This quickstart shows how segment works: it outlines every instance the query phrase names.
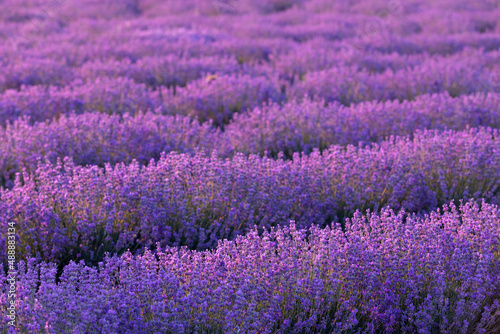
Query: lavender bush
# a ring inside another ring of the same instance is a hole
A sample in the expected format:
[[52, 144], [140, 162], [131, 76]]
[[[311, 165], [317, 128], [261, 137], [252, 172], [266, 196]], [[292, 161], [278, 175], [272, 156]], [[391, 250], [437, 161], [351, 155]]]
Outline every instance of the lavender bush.
[[223, 74], [236, 73], [240, 70], [236, 60], [233, 58], [216, 56], [208, 57], [182, 58], [176, 55], [169, 55], [167, 56], [144, 57], [133, 63], [127, 58], [121, 61], [114, 60], [90, 62], [84, 64], [80, 70], [80, 76], [85, 79], [94, 78], [98, 78], [104, 76], [115, 77], [120, 76], [133, 78], [135, 82], [145, 84], [149, 87], [155, 88], [165, 86], [169, 88], [172, 86], [184, 86], [189, 82], [212, 73], [218, 73]]
[[451, 57], [436, 61], [430, 61], [415, 68], [396, 71], [388, 70], [380, 74], [370, 74], [365, 70], [359, 71], [353, 66], [341, 66], [317, 72], [312, 72], [306, 75], [303, 80], [292, 87], [289, 96], [301, 97], [306, 94], [312, 97], [324, 98], [327, 102], [336, 101], [347, 105], [365, 100], [412, 99], [421, 94], [447, 92], [454, 96], [476, 92], [500, 91], [496, 75], [494, 77], [488, 67], [498, 63], [499, 57], [498, 52], [494, 51], [490, 54], [481, 54], [486, 57], [479, 60], [477, 54], [469, 57], [463, 57], [456, 61]]
[[488, 126], [496, 128], [500, 127], [500, 96], [496, 93], [465, 95], [453, 98], [447, 92], [439, 94], [427, 94], [418, 97], [413, 101], [364, 102], [347, 107], [335, 102], [325, 106], [324, 100], [312, 101], [308, 99], [301, 101], [292, 101], [282, 105], [274, 104], [256, 108], [251, 112], [235, 115], [233, 121], [225, 129], [225, 136], [237, 152], [268, 154], [276, 156], [282, 151], [290, 158], [296, 152], [311, 152], [315, 149], [325, 149], [332, 145], [367, 144], [371, 142], [379, 142], [392, 135], [411, 135], [417, 130], [430, 129], [443, 130], [447, 129], [462, 130], [468, 127]]
[[90, 82], [75, 81], [72, 85], [59, 88], [51, 86], [47, 87], [25, 86], [18, 91], [9, 90], [0, 96], [0, 121], [1, 125], [27, 115], [33, 121], [41, 121], [53, 119], [72, 112], [81, 113], [88, 111], [97, 111], [108, 114], [122, 114], [129, 113], [134, 114], [141, 111], [154, 110], [162, 106], [162, 102], [157, 92], [150, 91], [144, 84], [136, 84], [131, 79], [123, 78], [112, 79], [107, 77], [103, 77]]
[[196, 249], [212, 248], [220, 240], [246, 233], [256, 224], [261, 230], [295, 220], [301, 229], [314, 224], [325, 225], [351, 215], [357, 210], [378, 209], [388, 205], [395, 210], [404, 209], [411, 212], [427, 212], [454, 199], [484, 198], [492, 203], [499, 203], [500, 171], [500, 144], [498, 131], [489, 129], [471, 129], [460, 132], [447, 131], [443, 133], [434, 131], [416, 132], [414, 139], [396, 138], [366, 148], [333, 146], [321, 154], [316, 151], [308, 156], [295, 155], [292, 160], [274, 159], [238, 154], [229, 160], [198, 152], [194, 156], [175, 153], [168, 154], [144, 167], [136, 162], [129, 165], [107, 166], [103, 169], [94, 166], [84, 167], [75, 165], [69, 158], [55, 164], [43, 164], [32, 174], [25, 173], [17, 179], [12, 190], [0, 190], [1, 225], [5, 228], [10, 220], [19, 222], [21, 249], [18, 256], [31, 256], [57, 261], [81, 257], [96, 262], [107, 252], [120, 252], [128, 248], [142, 249], [159, 242], [163, 245], [184, 245]]
[[127, 114], [121, 115], [109, 115], [96, 112], [80, 114], [63, 115], [57, 120], [38, 123], [31, 125], [29, 119], [18, 120], [4, 129], [0, 129], [0, 135], [10, 139], [0, 143], [0, 179], [5, 183], [14, 181], [16, 173], [23, 171], [31, 172], [35, 171], [40, 161], [47, 160], [55, 163], [57, 158], [72, 157], [75, 164], [83, 165], [98, 165], [124, 163], [129, 163], [133, 160], [145, 165], [152, 159], [159, 159], [162, 152], [174, 151], [188, 153], [194, 153], [197, 147], [202, 147], [210, 151], [218, 148], [223, 155], [228, 155], [233, 151], [227, 142], [225, 145], [219, 131], [208, 122], [201, 125], [195, 120], [181, 115], [170, 116], [155, 112], [140, 113], [134, 116]]
[[188, 84], [185, 88], [179, 89], [177, 94], [167, 97], [172, 100], [173, 112], [195, 116], [201, 121], [211, 120], [217, 125], [222, 126], [230, 120], [235, 112], [242, 112], [266, 102], [277, 102], [281, 100], [281, 94], [276, 84], [270, 79], [263, 77], [257, 77], [253, 78], [246, 76], [237, 77], [231, 76], [210, 75], [203, 79], [198, 80]]
[[[357, 214], [346, 222], [344, 231], [336, 224], [323, 229], [313, 226], [308, 230], [298, 230], [295, 224], [265, 232], [260, 237], [255, 229], [233, 241], [224, 241], [214, 251], [200, 252], [171, 248], [134, 257], [129, 252], [120, 257], [108, 257], [95, 268], [86, 267], [83, 263], [70, 262], [57, 283], [55, 264], [37, 264], [33, 258], [21, 263], [17, 279], [20, 287], [17, 307], [22, 331], [39, 332], [175, 333], [186, 332], [263, 333], [353, 333], [402, 332], [485, 333], [498, 327], [500, 267], [500, 212], [497, 206], [486, 204], [468, 203], [457, 207], [452, 204], [422, 219], [385, 209], [379, 214]], [[6, 300], [3, 292], [0, 300]]]
[[259, 107], [248, 113], [236, 114], [233, 122], [226, 126], [224, 132], [215, 129], [210, 122], [200, 124], [190, 117], [161, 115], [161, 108], [154, 112], [140, 113], [134, 116], [127, 114], [110, 116], [102, 113], [64, 114], [57, 120], [32, 123], [32, 118], [17, 120], [0, 131], [0, 135], [10, 139], [0, 143], [0, 171], [3, 183], [14, 181], [16, 172], [36, 170], [39, 160], [47, 159], [53, 162], [58, 158], [71, 157], [76, 164], [83, 165], [93, 164], [102, 166], [106, 163], [116, 164], [122, 162], [129, 163], [134, 159], [145, 165], [152, 159], [158, 159], [161, 153], [173, 151], [193, 154], [198, 147], [210, 151], [217, 149], [220, 157], [229, 157], [237, 152], [276, 156], [282, 151], [286, 158], [292, 158], [295, 152], [311, 153], [315, 149], [325, 150], [332, 145], [364, 145], [374, 142], [379, 142], [392, 135], [412, 135], [416, 130], [431, 129], [442, 130], [449, 129], [462, 130], [468, 127], [488, 126], [494, 128], [499, 128], [499, 98], [497, 93], [466, 95], [453, 98], [445, 94], [422, 95], [413, 101], [364, 102], [348, 107], [335, 103], [325, 106], [322, 101], [292, 101], [281, 106], [277, 104]]

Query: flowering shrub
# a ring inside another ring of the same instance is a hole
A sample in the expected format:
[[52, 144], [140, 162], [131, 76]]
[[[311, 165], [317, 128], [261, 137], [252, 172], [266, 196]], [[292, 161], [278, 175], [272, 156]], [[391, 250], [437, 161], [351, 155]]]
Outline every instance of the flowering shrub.
[[108, 114], [122, 114], [129, 113], [134, 114], [141, 111], [154, 110], [162, 107], [162, 102], [157, 93], [147, 89], [144, 84], [136, 84], [131, 79], [120, 77], [115, 79], [103, 77], [91, 82], [77, 81], [68, 86], [62, 88], [54, 87], [26, 86], [17, 91], [10, 90], [0, 95], [0, 124], [4, 125], [19, 118], [28, 116], [32, 121], [40, 121], [49, 120], [73, 112], [79, 113], [96, 111]]
[[238, 72], [239, 68], [235, 59], [227, 57], [219, 57], [187, 58], [182, 58], [176, 55], [165, 56], [145, 57], [133, 63], [127, 58], [121, 61], [114, 60], [90, 62], [84, 64], [80, 70], [81, 77], [87, 79], [105, 76], [115, 77], [120, 76], [129, 77], [133, 78], [135, 82], [142, 83], [154, 88], [164, 86], [168, 87], [175, 86], [184, 86], [189, 82], [197, 79], [211, 73], [234, 73]]
[[202, 147], [208, 150], [219, 149], [221, 154], [228, 155], [232, 150], [228, 144], [224, 145], [219, 132], [208, 123], [201, 125], [191, 118], [179, 115], [173, 116], [163, 115], [154, 112], [140, 113], [135, 116], [127, 114], [121, 115], [109, 115], [96, 112], [89, 112], [79, 115], [74, 114], [62, 115], [59, 119], [30, 125], [28, 120], [18, 120], [4, 129], [0, 129], [0, 136], [10, 139], [0, 143], [0, 177], [5, 181], [14, 181], [16, 173], [24, 171], [31, 172], [35, 171], [39, 162], [46, 159], [55, 163], [57, 158], [72, 157], [75, 164], [83, 165], [98, 165], [102, 166], [106, 163], [129, 163], [133, 160], [145, 165], [152, 159], [159, 159], [162, 152], [174, 151], [188, 153], [194, 153], [197, 147]]
[[193, 155], [170, 153], [144, 167], [136, 162], [102, 168], [77, 166], [68, 158], [56, 164], [43, 164], [32, 174], [25, 173], [17, 179], [12, 190], [0, 190], [0, 223], [4, 228], [11, 220], [19, 223], [21, 249], [18, 254], [23, 257], [30, 255], [49, 260], [62, 261], [66, 258], [84, 257], [90, 261], [97, 261], [107, 252], [120, 252], [128, 248], [145, 248], [159, 242], [163, 245], [186, 245], [194, 249], [214, 248], [219, 240], [230, 239], [247, 232], [256, 224], [261, 230], [295, 220], [300, 228], [315, 224], [324, 225], [351, 215], [357, 210], [378, 209], [388, 205], [395, 210], [404, 209], [411, 212], [427, 212], [454, 199], [484, 198], [493, 203], [499, 203], [500, 169], [500, 145], [498, 131], [489, 129], [471, 129], [459, 132], [448, 131], [441, 133], [434, 131], [417, 132], [413, 139], [396, 138], [365, 148], [333, 146], [321, 154], [317, 151], [307, 156], [295, 155], [292, 160], [262, 158], [237, 154], [231, 160], [199, 152]]
[[74, 78], [74, 76], [71, 69], [50, 59], [33, 59], [28, 57], [19, 62], [11, 62], [4, 64], [0, 67], [2, 75], [0, 78], [0, 91], [4, 91], [8, 89], [19, 89], [23, 86], [30, 85], [62, 85], [70, 83]]
[[171, 97], [174, 113], [188, 114], [196, 117], [201, 121], [212, 120], [215, 125], [222, 126], [227, 123], [235, 112], [242, 112], [266, 102], [274, 101], [276, 102], [281, 100], [281, 94], [275, 84], [269, 79], [262, 77], [253, 78], [248, 76], [243, 76], [239, 77], [229, 76], [210, 75], [205, 78], [190, 83], [184, 88], [178, 90], [176, 94]]
[[[500, 91], [500, 87], [496, 77], [491, 75], [489, 68], [493, 63], [498, 63], [499, 53], [495, 51], [480, 60], [476, 54], [460, 58], [455, 56], [438, 60], [431, 60], [419, 66], [413, 68], [396, 71], [388, 70], [379, 74], [371, 74], [364, 70], [359, 71], [355, 66], [338, 66], [318, 72], [311, 72], [305, 75], [303, 80], [290, 88], [289, 96], [300, 97], [304, 95], [323, 99], [328, 102], [335, 101], [348, 105], [354, 103], [367, 100], [412, 99], [419, 95], [433, 93], [447, 92], [453, 96], [477, 92]], [[454, 61], [456, 57], [459, 61]]]
[[311, 152], [315, 149], [325, 149], [334, 144], [343, 145], [378, 142], [392, 135], [412, 135], [416, 130], [431, 129], [442, 130], [449, 129], [462, 130], [468, 127], [487, 126], [496, 128], [500, 127], [500, 96], [496, 93], [466, 95], [453, 98], [448, 93], [428, 94], [417, 97], [414, 101], [387, 101], [383, 102], [369, 101], [347, 107], [334, 102], [326, 106], [323, 101], [314, 101], [308, 100], [288, 102], [281, 106], [276, 104], [256, 108], [250, 112], [235, 115], [233, 121], [225, 129], [225, 134], [237, 152], [268, 154], [275, 156], [281, 152], [290, 157], [296, 152]]
[[[57, 284], [55, 264], [38, 264], [32, 259], [20, 263], [17, 310], [22, 331], [134, 333], [222, 332], [227, 333], [298, 333], [309, 332], [334, 333], [359, 332], [441, 332], [456, 333], [483, 332], [497, 323], [500, 306], [500, 212], [498, 207], [487, 204], [467, 203], [459, 206], [445, 205], [442, 211], [420, 218], [386, 209], [379, 214], [357, 214], [346, 222], [345, 230], [336, 225], [322, 229], [313, 226], [308, 230], [300, 230], [294, 224], [259, 234], [254, 230], [234, 241], [223, 241], [214, 251], [200, 252], [171, 248], [134, 257], [129, 252], [120, 257], [107, 257], [96, 269], [72, 262], [66, 267]], [[6, 294], [1, 293], [0, 301], [4, 301]]]

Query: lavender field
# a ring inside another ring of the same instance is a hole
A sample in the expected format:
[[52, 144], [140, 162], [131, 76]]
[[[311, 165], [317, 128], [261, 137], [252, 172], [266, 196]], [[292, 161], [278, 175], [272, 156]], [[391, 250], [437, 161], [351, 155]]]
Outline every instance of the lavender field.
[[0, 294], [0, 333], [138, 333], [339, 333], [500, 334], [500, 0], [0, 0], [0, 256], [2, 263]]

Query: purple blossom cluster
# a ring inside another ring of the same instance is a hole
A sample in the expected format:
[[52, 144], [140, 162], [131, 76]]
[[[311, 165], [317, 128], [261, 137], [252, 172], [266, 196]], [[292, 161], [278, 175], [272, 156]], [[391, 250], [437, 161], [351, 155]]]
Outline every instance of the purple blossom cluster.
[[[29, 116], [34, 120], [42, 120], [70, 112], [97, 111], [108, 113], [131, 113], [150, 110], [162, 107], [165, 113], [176, 113], [195, 116], [201, 121], [212, 120], [215, 126], [225, 126], [236, 112], [243, 112], [266, 103], [302, 98], [306, 95], [329, 102], [336, 101], [346, 105], [371, 100], [413, 99], [422, 94], [446, 92], [453, 96], [478, 92], [500, 92], [500, 68], [495, 67], [500, 61], [497, 51], [485, 54], [474, 52], [465, 58], [461, 54], [441, 59], [432, 59], [419, 63], [418, 57], [414, 59], [415, 67], [410, 66], [411, 61], [390, 57], [385, 61], [381, 57], [378, 64], [372, 62], [369, 57], [360, 57], [357, 64], [346, 64], [343, 59], [334, 60], [339, 64], [321, 64], [321, 58], [312, 63], [307, 59], [286, 58], [274, 64], [243, 69], [238, 73], [213, 64], [200, 61], [176, 64], [175, 74], [168, 64], [170, 60], [162, 58], [165, 63], [147, 59], [131, 65], [130, 60], [90, 63], [80, 71], [87, 74], [63, 87], [37, 85], [37, 82], [20, 84], [19, 90], [8, 90], [0, 95], [0, 123], [4, 124], [21, 116]], [[326, 52], [323, 59], [333, 60]], [[229, 65], [232, 69], [238, 68], [237, 64]], [[406, 68], [399, 68], [405, 62]]]
[[[485, 126], [500, 129], [500, 96], [496, 93], [465, 95], [454, 98], [444, 93], [420, 96], [413, 101], [364, 102], [347, 107], [337, 103], [326, 105], [321, 101], [293, 101], [280, 105], [276, 103], [256, 108], [250, 112], [235, 115], [234, 120], [221, 131], [214, 127], [210, 120], [201, 124], [189, 116], [163, 115], [161, 108], [154, 112], [139, 113], [133, 117], [127, 113], [117, 115], [95, 112], [84, 112], [60, 115], [57, 119], [35, 122], [30, 118], [18, 119], [0, 130], [0, 136], [9, 139], [0, 143], [0, 178], [4, 185], [12, 186], [16, 173], [24, 171], [29, 172], [35, 171], [40, 161], [47, 160], [55, 164], [57, 158], [71, 157], [76, 165], [98, 165], [137, 162], [147, 164], [151, 159], [158, 160], [162, 152], [174, 151], [193, 154], [198, 148], [210, 152], [216, 149], [219, 156], [224, 158], [233, 156], [236, 152], [274, 156], [284, 153], [284, 158], [292, 158], [295, 152], [309, 154], [316, 149], [325, 150], [332, 145], [367, 145], [373, 142], [380, 142], [392, 135], [401, 136], [412, 135], [416, 130], [433, 129], [442, 131], [448, 129], [463, 130], [469, 127]], [[32, 105], [29, 110], [41, 110]], [[91, 102], [97, 107], [97, 100]]]
[[238, 112], [242, 112], [268, 102], [278, 102], [282, 99], [282, 95], [277, 84], [273, 84], [271, 80], [261, 77], [235, 76], [222, 76], [212, 75], [188, 84], [185, 88], [178, 90], [176, 95], [170, 96], [171, 106], [175, 113], [186, 114], [196, 117], [201, 121], [212, 120], [215, 125], [222, 126], [228, 123], [234, 113]]
[[[500, 203], [500, 143], [498, 130], [481, 128], [462, 131], [417, 131], [413, 139], [397, 137], [369, 147], [333, 146], [321, 153], [316, 150], [309, 155], [296, 155], [290, 160], [236, 154], [232, 159], [221, 159], [217, 155], [198, 152], [193, 155], [169, 153], [143, 167], [136, 160], [130, 164], [106, 165], [104, 169], [94, 166], [80, 167], [68, 158], [55, 164], [41, 164], [34, 173], [19, 175], [12, 190], [0, 190], [0, 227], [5, 228], [10, 220], [19, 222], [20, 256], [57, 261], [82, 258], [95, 263], [107, 252], [120, 252], [128, 248], [137, 249], [152, 247], [157, 243], [174, 246], [185, 245], [193, 249], [205, 249], [215, 247], [219, 241], [247, 233], [254, 225], [263, 230], [295, 220], [300, 229], [314, 224], [325, 225], [352, 215], [357, 210], [377, 210], [386, 206], [411, 212], [428, 212], [451, 200], [481, 198], [493, 203]], [[5, 252], [5, 240], [0, 240], [0, 252]]]
[[150, 91], [144, 84], [136, 84], [133, 80], [121, 77], [115, 78], [101, 77], [91, 81], [85, 82], [78, 80], [71, 85], [62, 87], [50, 86], [46, 87], [40, 86], [24, 86], [19, 90], [8, 90], [0, 95], [0, 124], [5, 125], [26, 116], [33, 122], [49, 120], [73, 112], [80, 113], [97, 111], [108, 114], [134, 114], [141, 111], [154, 110], [162, 107], [162, 101], [157, 92]]
[[317, 72], [310, 72], [299, 82], [290, 88], [289, 96], [301, 97], [306, 95], [323, 99], [329, 102], [334, 100], [346, 105], [367, 100], [414, 99], [417, 95], [446, 92], [453, 96], [478, 92], [486, 92], [491, 91], [500, 92], [500, 85], [490, 68], [500, 61], [498, 50], [488, 53], [474, 51], [469, 57], [455, 55], [438, 60], [432, 59], [418, 66], [397, 71], [388, 70], [381, 73], [371, 74], [365, 70], [359, 70], [354, 66], [339, 66]]
[[133, 63], [127, 58], [120, 60], [113, 59], [104, 61], [99, 60], [83, 64], [79, 71], [79, 77], [87, 79], [106, 77], [126, 77], [131, 78], [138, 83], [143, 83], [150, 87], [154, 88], [164, 86], [168, 88], [174, 86], [185, 86], [187, 83], [212, 73], [227, 74], [236, 73], [240, 70], [237, 60], [229, 57], [211, 56], [204, 57], [182, 58], [174, 54], [173, 55], [144, 57]]
[[[0, 333], [474, 333], [495, 334], [500, 332], [500, 130], [500, 3], [496, 0], [341, 1], [321, 0], [0, 0], [0, 260], [9, 273], [0, 272]], [[14, 285], [10, 273], [19, 268]]]
[[396, 100], [382, 102], [368, 101], [346, 107], [337, 102], [326, 105], [323, 100], [313, 101], [307, 99], [300, 101], [291, 101], [282, 105], [274, 104], [257, 108], [247, 113], [235, 115], [234, 119], [225, 129], [224, 134], [233, 149], [239, 152], [277, 155], [281, 152], [290, 157], [296, 152], [311, 152], [315, 149], [325, 149], [332, 145], [367, 144], [381, 141], [391, 136], [404, 136], [413, 134], [417, 130], [430, 129], [443, 130], [447, 129], [460, 130], [470, 127], [486, 126], [496, 128], [500, 128], [500, 95], [496, 93], [480, 93], [460, 96], [453, 98], [447, 92], [438, 94], [428, 94], [420, 96], [412, 101], [405, 100], [400, 102]]
[[219, 149], [225, 155], [229, 155], [231, 148], [221, 142], [220, 131], [211, 126], [210, 121], [201, 125], [191, 118], [179, 115], [171, 116], [154, 112], [140, 113], [135, 116], [125, 115], [111, 115], [95, 112], [87, 112], [82, 114], [63, 115], [57, 120], [36, 123], [32, 126], [28, 119], [17, 120], [4, 129], [0, 128], [0, 136], [9, 139], [0, 143], [0, 179], [3, 183], [12, 185], [16, 174], [23, 171], [32, 172], [36, 170], [40, 161], [56, 162], [57, 158], [72, 157], [75, 164], [104, 166], [104, 164], [130, 163], [134, 160], [145, 165], [152, 159], [159, 160], [161, 153], [174, 151], [188, 153], [194, 153], [199, 146], [209, 150]]
[[[358, 213], [346, 221], [345, 229], [335, 224], [322, 229], [314, 226], [307, 230], [298, 229], [295, 224], [259, 233], [254, 229], [233, 241], [224, 241], [213, 251], [197, 252], [182, 248], [168, 248], [134, 257], [128, 252], [120, 257], [106, 257], [97, 268], [87, 267], [82, 263], [71, 262], [57, 281], [55, 264], [37, 264], [33, 258], [20, 263], [17, 278], [19, 285], [17, 308], [22, 332], [109, 333], [302, 333], [306, 332], [329, 333], [471, 333], [494, 333], [500, 307], [500, 211], [496, 205], [471, 203], [459, 205], [445, 205], [442, 210], [422, 218], [385, 209], [380, 213]], [[0, 301], [6, 300], [3, 292]]]
[[1, 64], [0, 87], [0, 92], [9, 89], [19, 89], [23, 86], [34, 85], [63, 85], [68, 84], [75, 78], [71, 75], [67, 74], [72, 72], [67, 66], [63, 65], [56, 61], [51, 59], [44, 59], [27, 57], [21, 62], [14, 61]]

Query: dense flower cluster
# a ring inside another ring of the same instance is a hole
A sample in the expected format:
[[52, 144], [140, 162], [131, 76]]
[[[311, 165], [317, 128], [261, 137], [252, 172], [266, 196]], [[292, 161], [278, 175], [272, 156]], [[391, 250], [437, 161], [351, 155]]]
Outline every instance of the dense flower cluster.
[[256, 224], [261, 230], [293, 220], [302, 228], [315, 224], [323, 225], [352, 214], [357, 210], [378, 209], [384, 206], [416, 212], [428, 211], [455, 199], [484, 198], [494, 203], [500, 202], [500, 136], [496, 129], [470, 129], [461, 132], [447, 131], [442, 133], [435, 131], [416, 132], [413, 139], [397, 137], [369, 147], [333, 146], [321, 154], [316, 151], [307, 156], [296, 155], [290, 160], [236, 154], [231, 160], [200, 152], [192, 155], [170, 153], [144, 167], [135, 162], [102, 169], [96, 166], [83, 167], [75, 165], [70, 159], [54, 164], [42, 164], [34, 173], [18, 178], [13, 190], [0, 190], [0, 226], [6, 227], [9, 221], [19, 221], [21, 254], [59, 261], [66, 257], [83, 257], [93, 262], [107, 251], [118, 252], [127, 248], [149, 247], [159, 242], [163, 245], [186, 245], [192, 248], [204, 249], [216, 246], [217, 241], [246, 233]]
[[234, 121], [227, 126], [224, 133], [233, 148], [239, 152], [264, 154], [266, 152], [274, 156], [281, 152], [288, 156], [292, 156], [294, 152], [310, 152], [315, 149], [324, 149], [334, 144], [343, 145], [378, 142], [392, 135], [412, 135], [416, 130], [431, 129], [443, 130], [448, 129], [462, 130], [468, 127], [486, 126], [496, 128], [500, 128], [500, 95], [495, 93], [466, 95], [453, 98], [446, 93], [419, 96], [413, 101], [388, 101], [384, 102], [368, 101], [347, 107], [335, 102], [325, 106], [324, 101], [292, 101], [281, 106], [274, 104], [254, 109], [249, 113], [235, 115]]
[[162, 102], [157, 92], [149, 91], [144, 84], [136, 84], [133, 80], [126, 78], [113, 78], [104, 77], [88, 82], [77, 81], [68, 86], [61, 87], [51, 86], [23, 86], [19, 91], [9, 90], [3, 93], [0, 98], [0, 124], [4, 125], [22, 117], [28, 117], [33, 122], [53, 119], [72, 112], [79, 113], [96, 111], [108, 114], [134, 114], [140, 111], [154, 110], [162, 106]]
[[208, 150], [218, 149], [226, 155], [230, 153], [230, 147], [222, 142], [221, 134], [208, 122], [202, 125], [188, 117], [177, 115], [162, 115], [157, 112], [140, 113], [134, 117], [126, 114], [121, 117], [117, 115], [110, 115], [94, 112], [64, 115], [57, 120], [38, 123], [31, 125], [28, 119], [19, 119], [4, 129], [0, 128], [0, 137], [9, 138], [0, 143], [0, 180], [11, 185], [15, 178], [15, 174], [24, 171], [31, 172], [35, 171], [40, 161], [47, 160], [55, 163], [57, 158], [72, 157], [75, 163], [81, 165], [98, 165], [102, 166], [106, 163], [116, 164], [122, 162], [129, 163], [133, 160], [145, 165], [152, 159], [159, 159], [161, 153], [173, 151], [188, 153], [194, 153], [197, 147], [202, 147]]
[[500, 85], [487, 67], [500, 62], [500, 56], [497, 50], [490, 53], [474, 52], [469, 57], [459, 54], [437, 60], [433, 59], [413, 68], [404, 69], [397, 71], [387, 70], [382, 73], [371, 74], [365, 70], [360, 71], [354, 66], [344, 66], [334, 67], [321, 71], [308, 73], [302, 81], [291, 87], [290, 95], [300, 97], [304, 95], [319, 97], [328, 101], [337, 101], [348, 105], [352, 103], [368, 100], [407, 99], [413, 99], [418, 95], [430, 93], [448, 92], [453, 96], [481, 91], [500, 91]]
[[[201, 252], [172, 248], [135, 257], [128, 253], [120, 257], [107, 257], [96, 269], [72, 262], [65, 269], [57, 284], [55, 265], [37, 264], [33, 259], [20, 263], [18, 311], [22, 330], [27, 332], [82, 333], [191, 333], [195, 332], [246, 333], [293, 333], [316, 332], [324, 333], [431, 332], [456, 333], [483, 332], [495, 325], [495, 316], [500, 310], [500, 210], [494, 205], [469, 203], [459, 207], [445, 206], [442, 211], [421, 219], [385, 209], [379, 214], [356, 215], [346, 222], [344, 231], [337, 225], [321, 229], [298, 230], [294, 224], [259, 234], [253, 229], [246, 236], [223, 242], [213, 251]], [[5, 294], [0, 294], [0, 301], [5, 300]]]
[[[10, 269], [20, 268], [15, 284], [0, 272], [0, 333], [75, 333], [494, 333], [500, 332], [500, 240], [500, 59], [500, 2], [483, 0], [355, 1], [308, 0], [0, 0], [0, 261]], [[15, 319], [5, 317], [7, 303], [17, 310]]]
[[[0, 130], [0, 136], [8, 139], [0, 143], [0, 181], [11, 186], [17, 172], [33, 172], [37, 168], [39, 161], [46, 159], [55, 163], [57, 158], [72, 157], [75, 163], [81, 165], [95, 165], [114, 164], [122, 162], [129, 163], [134, 159], [144, 165], [152, 159], [157, 160], [162, 152], [194, 153], [197, 147], [210, 152], [217, 149], [219, 157], [231, 157], [236, 152], [275, 156], [283, 152], [286, 158], [291, 158], [295, 152], [311, 153], [315, 149], [325, 150], [332, 145], [367, 144], [381, 141], [393, 135], [412, 135], [416, 130], [430, 129], [443, 130], [448, 129], [463, 130], [469, 127], [487, 126], [500, 129], [500, 97], [498, 93], [464, 95], [453, 98], [444, 93], [420, 96], [413, 101], [364, 102], [347, 107], [335, 102], [326, 106], [323, 101], [312, 101], [308, 99], [288, 102], [282, 105], [275, 103], [258, 107], [247, 113], [237, 113], [232, 121], [221, 131], [214, 127], [210, 120], [201, 125], [189, 116], [163, 115], [161, 107], [154, 112], [139, 113], [133, 116], [125, 112], [122, 116], [96, 112], [62, 114], [57, 119], [35, 122], [29, 117], [18, 119]], [[207, 111], [210, 105], [200, 105]], [[60, 99], [67, 102], [71, 99]]]
[[77, 74], [82, 78], [89, 79], [93, 78], [108, 77], [126, 77], [131, 78], [138, 83], [143, 83], [150, 87], [154, 88], [164, 86], [168, 87], [177, 86], [184, 86], [189, 82], [200, 78], [209, 73], [220, 73], [225, 74], [236, 73], [239, 69], [238, 64], [235, 58], [214, 56], [186, 58], [174, 54], [163, 56], [151, 56], [142, 58], [133, 64], [129, 58], [118, 60], [113, 59], [102, 61], [101, 60], [84, 63]]
[[188, 114], [195, 116], [201, 121], [213, 120], [216, 125], [222, 126], [230, 120], [235, 112], [241, 112], [270, 101], [277, 102], [281, 100], [281, 94], [276, 83], [273, 85], [269, 80], [265, 78], [244, 76], [240, 77], [211, 75], [203, 79], [190, 83], [183, 89], [179, 89], [176, 95], [170, 97], [171, 103], [171, 107], [175, 113]]

